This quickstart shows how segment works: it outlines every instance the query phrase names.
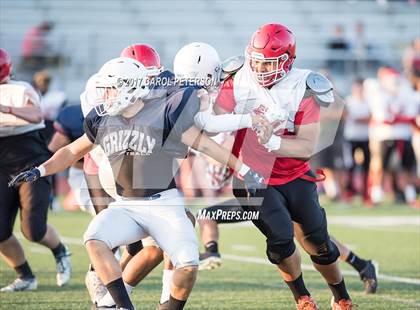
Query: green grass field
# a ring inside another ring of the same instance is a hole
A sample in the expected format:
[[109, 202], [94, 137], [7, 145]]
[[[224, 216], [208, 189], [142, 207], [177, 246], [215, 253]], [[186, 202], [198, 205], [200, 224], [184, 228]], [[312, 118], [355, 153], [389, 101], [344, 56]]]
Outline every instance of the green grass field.
[[[365, 209], [356, 205], [326, 204], [330, 223], [330, 232], [348, 245], [362, 257], [375, 259], [380, 265], [380, 285], [377, 295], [365, 296], [359, 278], [352, 273], [348, 265], [343, 263], [342, 267], [346, 272], [346, 282], [353, 298], [361, 310], [399, 309], [420, 309], [420, 213], [402, 205], [396, 206], [389, 205], [376, 209]], [[222, 267], [216, 270], [200, 272], [197, 283], [186, 307], [188, 309], [264, 309], [295, 309], [291, 294], [272, 265], [268, 264], [265, 259], [265, 241], [261, 234], [251, 225], [222, 225], [220, 245], [224, 258]], [[73, 254], [73, 277], [69, 285], [59, 289], [55, 284], [55, 267], [53, 257], [48, 250], [38, 245], [23, 241], [29, 262], [38, 278], [39, 288], [36, 292], [0, 293], [0, 309], [90, 309], [89, 298], [84, 286], [84, 278], [88, 263], [87, 255], [81, 243], [82, 235], [90, 220], [90, 216], [80, 212], [50, 213], [50, 221], [60, 232]], [[160, 296], [162, 267], [160, 266], [136, 288], [132, 296], [137, 309], [154, 309]], [[306, 255], [302, 253], [306, 284], [322, 309], [329, 309], [330, 293], [319, 274], [309, 268], [310, 261]], [[0, 260], [0, 285], [4, 286], [13, 280], [16, 275]]]

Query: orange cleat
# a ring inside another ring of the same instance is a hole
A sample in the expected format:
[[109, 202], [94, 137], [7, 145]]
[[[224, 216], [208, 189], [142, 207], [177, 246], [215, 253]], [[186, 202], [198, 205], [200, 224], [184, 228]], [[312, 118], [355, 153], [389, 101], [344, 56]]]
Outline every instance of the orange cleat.
[[306, 296], [302, 296], [298, 299], [296, 307], [297, 310], [319, 310], [319, 309], [314, 299], [310, 296], [304, 295]]
[[336, 301], [335, 303], [334, 296], [331, 300], [331, 306], [332, 310], [354, 310], [357, 306], [349, 299], [342, 299], [337, 303]]

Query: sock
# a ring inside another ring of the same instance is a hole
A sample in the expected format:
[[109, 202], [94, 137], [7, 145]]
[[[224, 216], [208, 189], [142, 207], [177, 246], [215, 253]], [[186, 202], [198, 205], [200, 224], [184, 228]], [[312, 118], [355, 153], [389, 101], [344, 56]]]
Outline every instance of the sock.
[[289, 287], [293, 295], [295, 300], [297, 301], [301, 296], [306, 296], [304, 295], [310, 296], [310, 294], [308, 290], [306, 288], [304, 283], [302, 273], [299, 277], [292, 281], [285, 281], [285, 282]]
[[52, 252], [55, 258], [57, 258], [61, 256], [65, 253], [66, 249], [64, 245], [60, 242], [58, 246], [53, 249], [51, 249]]
[[131, 301], [124, 285], [124, 283], [121, 277], [111, 282], [106, 285], [106, 286], [115, 303], [117, 307], [124, 308], [132, 310], [134, 310], [134, 307]]
[[[115, 302], [111, 295], [109, 291], [101, 298], [101, 299], [97, 301], [97, 307], [110, 307], [110, 308], [115, 305]], [[134, 287], [124, 282], [124, 285], [126, 289], [128, 294], [132, 294], [131, 293], [134, 288]]]
[[19, 278], [24, 279], [30, 279], [35, 277], [33, 274], [31, 269], [27, 261], [24, 262], [24, 263], [14, 268], [17, 273]]
[[337, 303], [342, 299], [350, 299], [350, 298], [345, 285], [344, 279], [343, 277], [342, 281], [337, 284], [328, 284], [332, 292], [334, 297], [334, 301]]
[[166, 269], [164, 271], [163, 269], [162, 284], [162, 290], [160, 300], [160, 304], [162, 304], [169, 300], [170, 296], [170, 286], [172, 278], [172, 276], [174, 272], [174, 270], [170, 270]]
[[208, 242], [205, 246], [205, 251], [208, 252], [214, 253], [218, 253], [218, 243], [215, 241], [212, 241]]
[[172, 296], [171, 295], [169, 299], [168, 310], [182, 310], [187, 301], [185, 300], [186, 301], [179, 300], [175, 298]]
[[366, 266], [367, 265], [367, 261], [365, 260], [360, 258], [351, 251], [350, 251], [349, 255], [346, 260], [347, 264], [348, 263], [355, 269], [360, 273]]
[[132, 286], [125, 282], [124, 281], [124, 285], [126, 289], [128, 294], [131, 294], [133, 290], [135, 287], [136, 286]]

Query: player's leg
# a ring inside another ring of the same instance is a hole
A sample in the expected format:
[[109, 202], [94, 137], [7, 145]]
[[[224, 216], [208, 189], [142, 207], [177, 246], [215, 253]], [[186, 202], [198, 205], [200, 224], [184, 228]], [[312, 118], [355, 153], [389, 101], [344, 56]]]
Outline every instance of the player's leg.
[[416, 170], [414, 169], [416, 164], [414, 151], [410, 141], [404, 141], [397, 141], [398, 145], [397, 147], [399, 151], [401, 160], [402, 172], [399, 177], [399, 186], [402, 191], [404, 195], [404, 199], [406, 203], [415, 208], [416, 202], [416, 195], [417, 195], [416, 191], [412, 177], [412, 171]]
[[[122, 266], [123, 272], [123, 276], [124, 282], [134, 287], [139, 283], [158, 265], [162, 262], [163, 258], [163, 252], [157, 245], [150, 236], [142, 240], [142, 249], [137, 252], [134, 248], [135, 243], [128, 247], [127, 254], [132, 257], [127, 263], [125, 267]], [[120, 263], [121, 266], [121, 260]]]
[[49, 201], [48, 197], [51, 189], [50, 183], [48, 178], [41, 178], [32, 183], [23, 183], [18, 187], [21, 210], [20, 214], [21, 220], [21, 229], [23, 234], [27, 240], [41, 244], [50, 249], [55, 258], [57, 271], [56, 280], [58, 286], [62, 286], [68, 283], [71, 277], [71, 270], [70, 253], [61, 241], [57, 232], [53, 226], [47, 224], [47, 217], [49, 205]]
[[[121, 268], [112, 251], [112, 249], [127, 243], [132, 243], [145, 236], [145, 232], [137, 222], [133, 219], [131, 214], [126, 211], [123, 206], [117, 206], [114, 208], [109, 208], [103, 211], [92, 220], [84, 236], [85, 244], [91, 261], [101, 280], [106, 286], [113, 299], [118, 307], [129, 309], [134, 309], [123, 282]], [[109, 229], [109, 227], [115, 227], [115, 229]]]
[[378, 265], [375, 261], [362, 259], [334, 237], [330, 235], [331, 240], [335, 243], [340, 253], [340, 260], [346, 262], [354, 268], [359, 274], [361, 279], [364, 284], [366, 294], [373, 294], [376, 292], [378, 283], [377, 278], [378, 269]]
[[3, 203], [0, 203], [0, 255], [5, 261], [7, 265], [15, 270], [18, 276], [18, 278], [11, 284], [1, 288], [2, 293], [6, 291], [11, 292], [21, 290], [33, 290], [37, 288], [37, 281], [27, 261], [26, 260], [22, 246], [13, 234], [13, 228], [18, 209], [18, 196], [16, 188], [8, 188], [6, 176], [0, 173], [0, 199]]
[[[244, 211], [235, 198], [233, 198], [219, 205], [212, 206], [203, 209], [199, 211], [201, 216], [198, 220], [200, 231], [201, 239], [205, 249], [205, 253], [200, 253], [200, 270], [213, 269], [221, 266], [222, 260], [218, 248], [218, 243], [219, 235], [218, 224], [223, 223], [228, 223], [237, 222], [237, 220], [228, 220], [222, 217], [222, 212], [234, 212], [238, 214]], [[206, 218], [207, 214], [210, 218]], [[215, 218], [212, 218], [214, 214]]]
[[150, 234], [156, 241], [162, 249], [170, 258], [175, 267], [175, 270], [172, 277], [171, 290], [171, 294], [168, 305], [168, 309], [174, 310], [183, 308], [195, 283], [198, 267], [198, 243], [193, 226], [185, 211], [182, 198], [177, 190], [163, 192], [163, 198], [153, 202], [154, 205], [150, 207], [151, 216], [148, 223], [148, 227]]
[[283, 279], [291, 291], [297, 304], [297, 309], [318, 309], [315, 302], [312, 298], [304, 283], [301, 266], [301, 259], [300, 254], [293, 240], [294, 236], [292, 220], [286, 206], [288, 202], [285, 197], [272, 186], [268, 186], [267, 189], [259, 191], [258, 197], [263, 197], [263, 201], [261, 206], [243, 206], [244, 210], [253, 211], [260, 211], [258, 220], [253, 221], [256, 226], [267, 237], [267, 248], [266, 253], [270, 262], [276, 265]]
[[281, 190], [286, 195], [289, 202], [288, 206], [293, 220], [298, 223], [304, 235], [299, 240], [305, 250], [310, 256], [314, 266], [321, 274], [324, 278], [329, 286], [333, 294], [335, 303], [343, 301], [350, 301], [350, 297], [347, 290], [342, 274], [338, 266], [338, 258], [340, 254], [337, 247], [331, 240], [328, 233], [326, 215], [324, 210], [319, 206], [316, 184], [306, 180], [298, 179], [284, 185]]
[[[99, 173], [99, 168], [89, 152], [84, 158], [84, 164], [83, 168], [84, 172], [84, 178], [87, 185], [88, 194], [93, 206], [95, 215], [108, 207], [109, 204], [114, 200], [102, 187], [98, 173]], [[101, 281], [98, 275], [91, 264], [90, 265], [85, 277], [85, 284], [93, 304], [94, 303], [103, 298], [107, 293], [106, 287]]]
[[362, 185], [363, 201], [366, 203], [370, 203], [369, 190], [369, 182], [368, 184], [369, 178], [369, 169], [371, 160], [371, 156], [369, 146], [369, 141], [364, 141], [360, 142], [360, 147], [362, 151], [363, 155], [363, 162], [362, 166], [363, 170], [363, 181]]

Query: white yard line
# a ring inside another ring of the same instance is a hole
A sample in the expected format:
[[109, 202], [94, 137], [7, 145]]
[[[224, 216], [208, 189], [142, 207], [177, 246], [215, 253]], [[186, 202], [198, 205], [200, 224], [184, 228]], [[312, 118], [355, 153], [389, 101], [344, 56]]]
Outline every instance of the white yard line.
[[[416, 300], [405, 299], [393, 297], [394, 296], [387, 295], [380, 293], [381, 294], [371, 295], [371, 297], [378, 298], [385, 300], [394, 302], [404, 304], [411, 306], [410, 309], [419, 309], [420, 307], [420, 301]], [[359, 295], [362, 296], [366, 296], [364, 295]]]
[[[420, 216], [343, 216], [335, 215], [333, 216], [328, 216], [327, 219], [329, 224], [336, 225], [350, 226], [364, 228], [393, 227], [397, 226], [404, 227], [417, 227], [420, 234]], [[252, 222], [242, 222], [238, 223], [220, 224], [224, 227], [247, 226], [253, 226]]]
[[[263, 265], [272, 265], [267, 259], [258, 257], [241, 256], [237, 255], [227, 254], [222, 254], [222, 259], [240, 262], [245, 262]], [[387, 275], [383, 274], [379, 274], [378, 277], [379, 279], [392, 282], [396, 282], [408, 284], [420, 285], [420, 279], [414, 278], [410, 278], [394, 276]], [[360, 277], [358, 273], [354, 271], [343, 270], [344, 275]], [[303, 270], [315, 271], [314, 267], [310, 265], [303, 264], [302, 267]]]

